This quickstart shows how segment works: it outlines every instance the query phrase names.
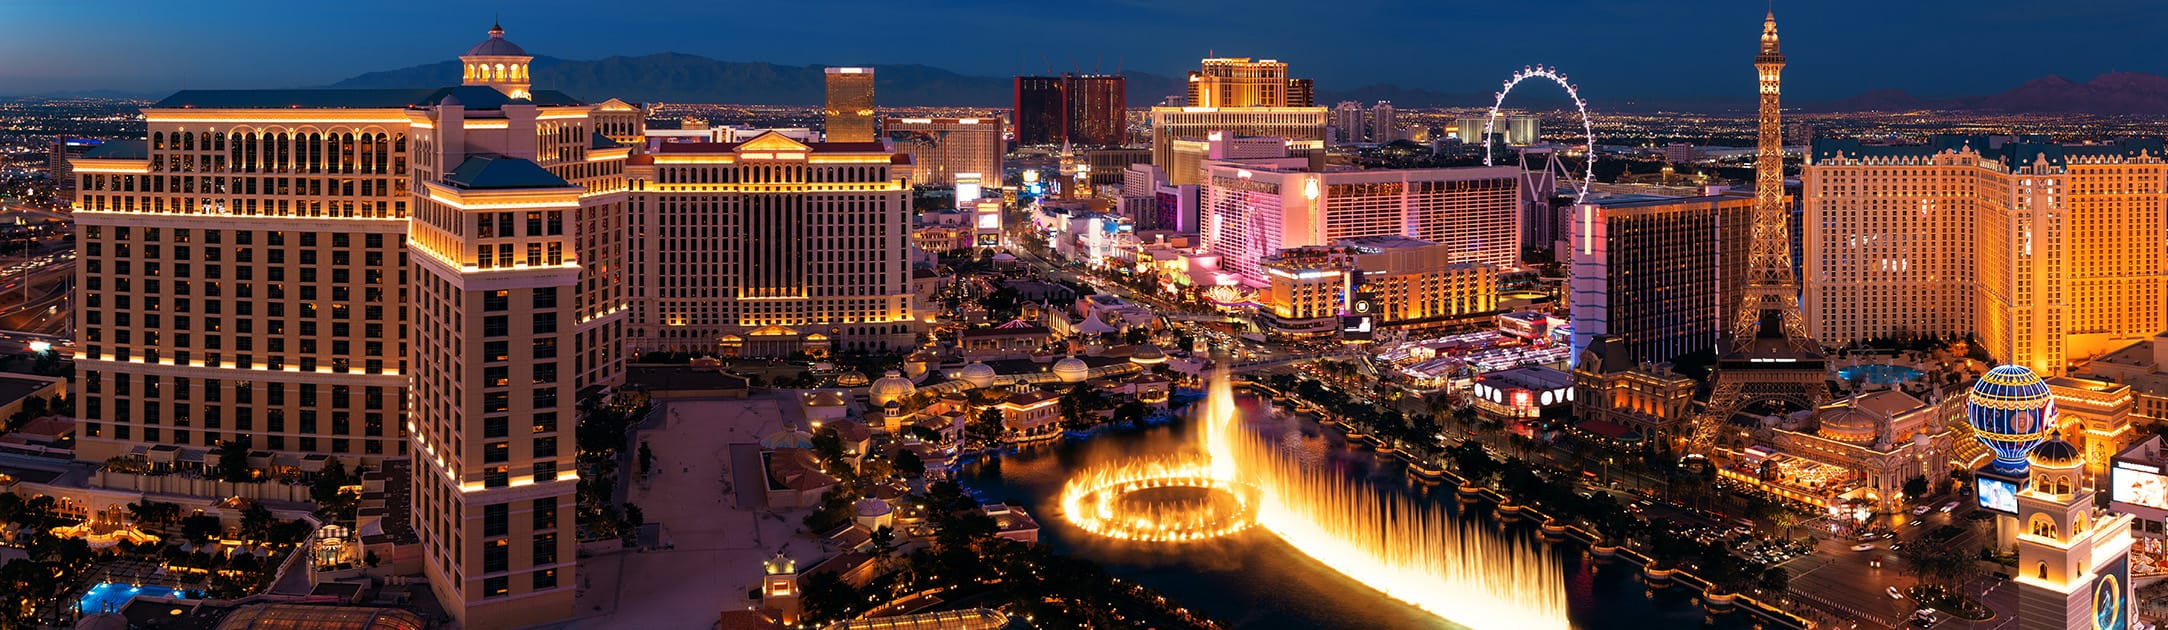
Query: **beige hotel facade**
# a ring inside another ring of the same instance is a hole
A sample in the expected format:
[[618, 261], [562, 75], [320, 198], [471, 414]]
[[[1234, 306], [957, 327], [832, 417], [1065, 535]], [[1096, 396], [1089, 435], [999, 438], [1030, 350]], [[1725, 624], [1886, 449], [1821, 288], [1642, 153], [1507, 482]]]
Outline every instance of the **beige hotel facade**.
[[2129, 140], [2111, 144], [2059, 145], [2028, 138], [1949, 136], [1922, 145], [1870, 146], [1847, 140], [1817, 141], [1802, 174], [1803, 303], [1809, 335], [1828, 345], [1905, 334], [1977, 335], [1996, 361], [2020, 364], [2044, 375], [2065, 374], [2069, 367], [2158, 334], [2168, 323], [2168, 268], [2163, 265], [2164, 210], [2168, 210], [2168, 166], [2159, 140]]
[[[428, 579], [446, 610], [466, 628], [526, 627], [572, 617], [575, 584], [576, 403], [581, 394], [621, 385], [634, 339], [682, 339], [686, 350], [716, 353], [736, 334], [789, 329], [787, 343], [739, 347], [785, 354], [815, 345], [866, 348], [908, 343], [907, 188], [893, 170], [908, 163], [872, 142], [800, 144], [772, 134], [732, 145], [684, 144], [650, 157], [612, 139], [637, 135], [639, 108], [614, 99], [596, 105], [530, 85], [526, 53], [496, 30], [462, 57], [462, 86], [439, 89], [183, 91], [144, 109], [148, 132], [142, 142], [112, 142], [76, 161], [79, 252], [77, 277], [79, 458], [97, 462], [167, 447], [211, 453], [229, 441], [270, 453], [274, 468], [336, 459], [350, 467], [410, 457], [413, 518]], [[661, 334], [708, 322], [696, 338]]]

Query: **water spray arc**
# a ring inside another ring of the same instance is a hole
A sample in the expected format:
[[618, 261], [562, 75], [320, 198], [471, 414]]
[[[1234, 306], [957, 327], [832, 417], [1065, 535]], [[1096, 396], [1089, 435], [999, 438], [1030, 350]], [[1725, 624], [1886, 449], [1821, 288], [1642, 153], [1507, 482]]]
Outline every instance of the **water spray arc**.
[[[1299, 552], [1349, 578], [1447, 620], [1476, 629], [1548, 630], [1570, 628], [1560, 559], [1545, 547], [1508, 537], [1447, 512], [1444, 507], [1308, 465], [1244, 427], [1237, 415], [1230, 379], [1223, 373], [1213, 376], [1206, 399], [1196, 412], [1198, 454], [1186, 459], [1126, 462], [1080, 473], [1065, 486], [1062, 496], [1064, 516], [1089, 531], [1121, 539], [1185, 542], [1234, 533], [1253, 526], [1269, 531]], [[1108, 495], [1154, 483], [1209, 489], [1233, 495], [1242, 508], [1211, 513], [1121, 515], [1119, 498]]]

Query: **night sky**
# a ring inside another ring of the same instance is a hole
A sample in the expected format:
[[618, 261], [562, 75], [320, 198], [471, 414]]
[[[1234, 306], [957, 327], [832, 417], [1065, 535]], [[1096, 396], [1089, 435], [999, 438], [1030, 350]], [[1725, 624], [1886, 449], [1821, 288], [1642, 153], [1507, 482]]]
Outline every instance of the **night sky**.
[[[1063, 2], [956, 0], [916, 3], [887, 0], [713, 0], [616, 3], [568, 0], [400, 2], [93, 0], [0, 0], [0, 96], [92, 89], [155, 93], [179, 88], [313, 87], [365, 72], [451, 59], [482, 38], [495, 15], [528, 52], [573, 60], [674, 51], [730, 60], [806, 64], [921, 63], [979, 76], [1117, 68], [1179, 76], [1207, 54], [1278, 58], [1326, 90], [1387, 83], [1451, 93], [1488, 93], [1512, 70], [1532, 63], [1553, 64], [1573, 77], [1591, 100], [1736, 98], [1753, 90], [1751, 67], [1765, 0], [1074, 0]], [[1930, 97], [1995, 93], [2049, 73], [2080, 81], [2108, 71], [2168, 72], [2161, 34], [2168, 31], [2168, 5], [2158, 0], [1793, 0], [1776, 6], [1787, 55], [1786, 94], [1797, 102], [1844, 98], [1870, 89], [1899, 88]]]

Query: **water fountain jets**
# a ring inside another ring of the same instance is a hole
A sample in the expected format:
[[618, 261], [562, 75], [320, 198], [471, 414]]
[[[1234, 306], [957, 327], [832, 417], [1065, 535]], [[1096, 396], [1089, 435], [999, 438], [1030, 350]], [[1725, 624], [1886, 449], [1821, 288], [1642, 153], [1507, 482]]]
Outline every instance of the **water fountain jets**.
[[[1231, 384], [1224, 373], [1215, 376], [1197, 417], [1203, 424], [1197, 433], [1201, 454], [1185, 458], [1123, 462], [1077, 474], [1063, 487], [1063, 515], [1089, 532], [1118, 539], [1169, 542], [1207, 539], [1240, 531], [1255, 523], [1305, 555], [1347, 577], [1439, 617], [1477, 629], [1545, 630], [1570, 628], [1560, 560], [1547, 549], [1464, 522], [1437, 504], [1416, 500], [1364, 482], [1342, 478], [1283, 453], [1277, 444], [1247, 432], [1236, 418]], [[1188, 487], [1228, 493], [1244, 508], [1200, 514], [1181, 510], [1134, 509], [1122, 497], [1159, 487]]]
[[[1207, 540], [1239, 532], [1255, 524], [1256, 487], [1214, 478], [1207, 467], [1194, 460], [1129, 462], [1116, 466], [1096, 469], [1071, 479], [1062, 492], [1062, 511], [1072, 523], [1093, 534], [1109, 538], [1145, 542], [1187, 542]], [[1200, 501], [1174, 502], [1149, 501], [1146, 494], [1169, 489], [1200, 490], [1207, 499]]]

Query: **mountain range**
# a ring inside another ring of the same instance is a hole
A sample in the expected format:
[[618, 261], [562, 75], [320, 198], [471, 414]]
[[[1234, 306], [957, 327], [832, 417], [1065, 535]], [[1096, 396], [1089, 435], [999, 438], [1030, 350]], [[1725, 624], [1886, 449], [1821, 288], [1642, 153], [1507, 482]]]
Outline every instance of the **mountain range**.
[[[681, 53], [661, 53], [635, 57], [617, 56], [590, 61], [537, 57], [533, 65], [534, 84], [588, 99], [614, 97], [636, 102], [755, 104], [802, 106], [820, 105], [825, 98], [823, 66], [798, 66], [756, 62], [734, 62]], [[876, 66], [876, 92], [879, 103], [903, 106], [969, 106], [1002, 107], [1014, 102], [1011, 77], [968, 76], [939, 68], [914, 64]], [[1391, 101], [1402, 107], [1424, 107], [1489, 105], [1489, 94], [1446, 94], [1427, 90], [1379, 84], [1342, 91], [1321, 90], [1316, 96], [1319, 103]], [[358, 75], [327, 86], [337, 88], [418, 88], [444, 85], [456, 81], [461, 69], [455, 60]], [[1185, 78], [1125, 71], [1129, 107], [1147, 107], [1184, 92]]]
[[[589, 99], [615, 97], [638, 102], [746, 104], [813, 106], [824, 100], [822, 67], [725, 61], [680, 52], [581, 61], [537, 56], [534, 65], [535, 84]], [[2168, 116], [2168, 77], [2140, 72], [2107, 73], [2082, 83], [2056, 76], [2038, 78], [1999, 94], [1936, 99], [1916, 96], [1900, 89], [1873, 90], [1845, 99], [1799, 105], [1802, 111], [1839, 113], [1935, 110], [2154, 116]], [[1012, 78], [967, 75], [927, 65], [876, 65], [878, 102], [899, 106], [971, 106], [999, 108], [1012, 103]], [[1377, 83], [1343, 90], [1319, 89], [1317, 103], [1390, 101], [1402, 108], [1488, 106], [1492, 97], [1487, 93], [1451, 93]], [[456, 60], [361, 74], [324, 87], [344, 88], [426, 88], [455, 83], [460, 72]], [[1616, 111], [1714, 111], [1750, 109], [1754, 103], [1746, 99], [1644, 100], [1601, 102], [1600, 107]], [[1184, 77], [1123, 71], [1128, 80], [1128, 106], [1145, 108], [1184, 91]], [[1568, 105], [1562, 96], [1538, 90], [1515, 103], [1521, 107], [1546, 108]], [[47, 97], [77, 96], [157, 98], [164, 95], [99, 90], [37, 95]]]
[[2140, 72], [2120, 72], [2101, 75], [2083, 84], [2053, 75], [2036, 79], [1999, 94], [1948, 99], [1924, 99], [1896, 89], [1878, 90], [1809, 109], [1834, 112], [1937, 110], [1969, 110], [2026, 113], [2066, 113], [2108, 115], [2168, 115], [2168, 77]]

